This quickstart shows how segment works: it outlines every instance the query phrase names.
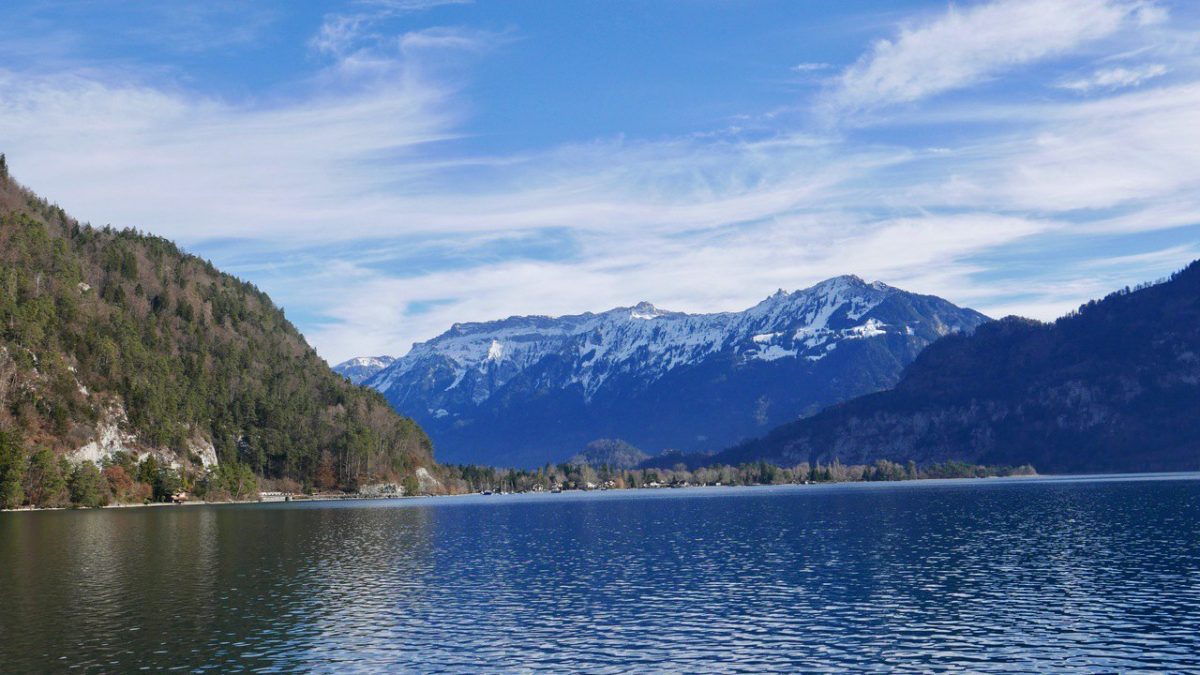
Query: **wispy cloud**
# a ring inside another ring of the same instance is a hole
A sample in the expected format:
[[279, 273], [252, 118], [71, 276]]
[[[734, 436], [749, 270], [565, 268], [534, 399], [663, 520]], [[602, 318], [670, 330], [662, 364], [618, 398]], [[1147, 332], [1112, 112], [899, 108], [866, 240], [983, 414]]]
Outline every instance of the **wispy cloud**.
[[[819, 217], [799, 216], [770, 220], [739, 228], [671, 237], [640, 236], [583, 241], [583, 256], [569, 261], [514, 261], [403, 278], [353, 266], [329, 270], [328, 277], [314, 282], [304, 292], [328, 293], [329, 319], [309, 333], [318, 345], [343, 348], [346, 354], [369, 351], [370, 346], [389, 345], [392, 352], [403, 352], [409, 345], [401, 339], [439, 334], [455, 321], [499, 318], [516, 314], [560, 314], [603, 310], [647, 299], [670, 309], [699, 312], [743, 309], [759, 301], [772, 289], [801, 287], [849, 271], [924, 292], [942, 292], [954, 286], [969, 287], [968, 277], [976, 269], [959, 262], [964, 256], [1054, 228], [1054, 223], [980, 214], [904, 218], [867, 222], [831, 213]], [[441, 299], [441, 304], [416, 316], [406, 309], [413, 298]]]
[[854, 113], [894, 104], [911, 102], [940, 93], [966, 87], [1010, 69], [1064, 53], [1080, 45], [1111, 35], [1127, 24], [1162, 20], [1161, 9], [1148, 3], [1119, 0], [1001, 0], [960, 9], [953, 5], [939, 17], [902, 28], [894, 38], [877, 41], [857, 62], [842, 73], [827, 103], [840, 114]]
[[[815, 103], [844, 116], [871, 110], [873, 119], [831, 127], [813, 123], [798, 112], [765, 116], [753, 133], [727, 130], [645, 138], [617, 135], [512, 151], [465, 150], [469, 65], [509, 37], [458, 25], [396, 28], [388, 17], [407, 17], [430, 3], [360, 3], [353, 12], [326, 16], [307, 53], [320, 66], [308, 79], [281, 92], [236, 100], [197, 92], [181, 83], [99, 68], [0, 71], [0, 144], [17, 176], [82, 218], [171, 235], [266, 288], [297, 317], [322, 354], [334, 361], [361, 353], [398, 353], [454, 323], [526, 313], [571, 313], [648, 300], [676, 310], [741, 310], [777, 287], [795, 288], [847, 271], [950, 298], [993, 314], [1018, 311], [1048, 318], [1124, 278], [1158, 274], [1194, 249], [1157, 244], [1121, 251], [1128, 259], [1101, 267], [1074, 253], [1080, 243], [1197, 224], [1200, 211], [1200, 136], [1193, 131], [1200, 86], [1164, 51], [1139, 52], [1138, 30], [1119, 49], [1172, 70], [1170, 81], [1143, 77], [1140, 89], [1097, 85], [1086, 99], [1044, 87], [1063, 77], [1057, 70], [1039, 81], [1037, 102], [966, 101], [956, 108], [923, 104], [928, 97], [997, 77], [1014, 67], [1078, 51], [1117, 32], [1162, 19], [1160, 7], [1146, 2], [1001, 0], [956, 8], [914, 21], [861, 56]], [[1006, 261], [1033, 259], [1023, 252], [1036, 245], [1059, 256], [1043, 269], [1005, 276]], [[813, 76], [834, 69], [806, 62], [793, 70]], [[935, 131], [906, 137], [905, 124]], [[1103, 54], [1087, 54], [1086, 64], [1104, 64]], [[888, 106], [911, 102], [897, 115]]]
[[48, 194], [60, 194], [74, 212], [102, 221], [150, 228], [188, 240], [279, 230], [281, 217], [292, 221], [285, 227], [299, 233], [324, 227], [343, 213], [341, 207], [361, 193], [362, 165], [408, 155], [418, 147], [451, 137], [453, 117], [444, 107], [448, 93], [401, 68], [391, 78], [374, 81], [354, 93], [313, 97], [285, 106], [236, 105], [134, 83], [102, 82], [75, 74], [30, 78], [0, 71], [0, 134], [9, 157], [25, 180]]
[[169, 5], [165, 3], [147, 3], [145, 7], [146, 21], [131, 22], [125, 30], [126, 36], [144, 42], [184, 52], [196, 52], [249, 46], [261, 38], [266, 28], [278, 18], [278, 12], [265, 7], [231, 0], [208, 0], [207, 2]]
[[1024, 209], [1055, 212], [1117, 208], [1155, 208], [1200, 189], [1200, 136], [1195, 133], [1195, 111], [1200, 104], [1200, 82], [1130, 93], [1084, 103], [1044, 108], [1042, 121], [1028, 125], [1029, 132], [977, 150], [979, 161], [965, 160], [957, 172], [958, 188], [945, 194], [962, 197], [953, 203], [974, 207]]
[[1098, 69], [1087, 77], [1067, 80], [1057, 85], [1061, 88], [1083, 93], [1098, 89], [1112, 90], [1137, 86], [1148, 80], [1162, 76], [1169, 72], [1167, 65], [1154, 63], [1135, 67], [1118, 67]]
[[381, 24], [391, 19], [445, 5], [468, 4], [472, 0], [369, 0], [359, 3], [359, 11], [347, 13], [336, 12], [327, 15], [309, 45], [320, 53], [337, 57], [344, 57], [353, 52], [392, 39], [394, 35], [381, 29]]

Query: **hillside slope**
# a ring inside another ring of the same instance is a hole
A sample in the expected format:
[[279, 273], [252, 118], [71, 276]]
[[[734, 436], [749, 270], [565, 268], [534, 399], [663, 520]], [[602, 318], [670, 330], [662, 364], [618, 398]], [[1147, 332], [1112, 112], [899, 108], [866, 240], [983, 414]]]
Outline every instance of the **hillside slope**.
[[443, 461], [529, 467], [567, 460], [593, 439], [620, 438], [654, 453], [671, 447], [686, 451], [716, 450], [841, 400], [892, 386], [902, 370], [927, 344], [948, 333], [972, 330], [987, 318], [936, 297], [919, 295], [844, 275], [792, 293], [781, 291], [743, 312], [691, 314], [661, 310], [647, 303], [602, 312], [560, 317], [525, 316], [490, 322], [457, 324], [442, 335], [421, 344], [367, 380], [403, 413], [416, 418], [435, 441]]
[[1041, 472], [1200, 470], [1200, 262], [1195, 262], [1165, 282], [1119, 292], [1049, 324], [1010, 317], [981, 327], [971, 336], [949, 336], [928, 347], [914, 362], [893, 390], [859, 398], [804, 420], [780, 427], [762, 438], [722, 452], [713, 461], [738, 462], [763, 459], [786, 464], [821, 461], [869, 462], [879, 458], [928, 462], [953, 459], [986, 464], [1032, 464]]
[[132, 231], [84, 226], [14, 182], [5, 169], [0, 172], [0, 430], [19, 431], [27, 447], [44, 446], [75, 458], [100, 460], [121, 449], [134, 455], [154, 454], [162, 461], [188, 468], [239, 462], [266, 478], [286, 478], [322, 487], [351, 486], [369, 478], [400, 479], [433, 464], [430, 440], [414, 422], [395, 413], [378, 393], [354, 386], [332, 371], [263, 292], [180, 250], [168, 240]]

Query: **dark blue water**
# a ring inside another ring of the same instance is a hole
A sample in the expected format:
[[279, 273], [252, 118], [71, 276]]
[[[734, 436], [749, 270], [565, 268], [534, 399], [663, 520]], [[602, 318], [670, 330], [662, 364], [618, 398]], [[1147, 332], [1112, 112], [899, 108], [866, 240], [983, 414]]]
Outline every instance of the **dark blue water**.
[[196, 507], [0, 514], [0, 672], [64, 670], [297, 671], [776, 671], [869, 669], [1039, 671], [1183, 670], [1200, 668], [1200, 475], [1129, 480], [998, 480], [769, 488], [705, 489], [286, 505]]

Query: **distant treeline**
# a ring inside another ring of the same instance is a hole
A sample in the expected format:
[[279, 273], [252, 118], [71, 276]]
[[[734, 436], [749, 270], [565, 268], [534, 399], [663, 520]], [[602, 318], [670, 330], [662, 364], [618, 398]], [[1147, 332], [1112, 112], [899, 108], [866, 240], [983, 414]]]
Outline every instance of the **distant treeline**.
[[617, 469], [606, 466], [595, 467], [584, 464], [549, 465], [535, 470], [507, 469], [476, 465], [451, 465], [443, 467], [449, 476], [451, 491], [472, 492], [487, 490], [519, 492], [555, 489], [594, 489], [604, 487], [616, 489], [665, 486], [702, 485], [773, 485], [815, 483], [859, 482], [1036, 475], [1034, 467], [1027, 465], [1014, 467], [977, 465], [952, 461], [920, 467], [913, 461], [903, 464], [885, 460], [868, 465], [845, 465], [838, 462], [811, 465], [804, 463], [790, 467], [781, 467], [765, 462], [746, 463], [738, 466], [720, 465], [689, 470], [682, 464], [670, 469]]

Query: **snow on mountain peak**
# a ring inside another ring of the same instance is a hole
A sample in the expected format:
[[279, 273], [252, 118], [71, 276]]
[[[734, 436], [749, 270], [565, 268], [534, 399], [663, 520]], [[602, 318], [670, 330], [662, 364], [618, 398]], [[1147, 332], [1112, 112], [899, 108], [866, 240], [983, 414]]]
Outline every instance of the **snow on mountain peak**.
[[663, 316], [667, 312], [660, 310], [650, 303], [645, 301], [641, 301], [630, 310], [630, 319], [651, 320]]
[[[828, 329], [828, 322], [837, 315], [856, 322], [896, 289], [869, 285], [858, 277], [848, 275], [833, 278], [791, 293], [781, 290], [746, 311], [705, 314], [691, 314], [663, 311], [647, 301], [622, 309], [557, 317], [518, 316], [498, 321], [454, 324], [451, 329], [434, 339], [415, 345], [411, 352], [371, 380], [370, 385], [385, 391], [419, 364], [437, 362], [453, 371], [451, 388], [462, 386], [469, 372], [488, 373], [487, 382], [472, 386], [472, 397], [481, 400], [512, 377], [553, 353], [569, 361], [570, 383], [579, 383], [589, 396], [614, 375], [637, 373], [651, 381], [682, 365], [696, 362], [723, 349], [734, 349], [745, 359], [774, 359], [800, 356], [807, 349], [821, 348], [828, 340], [851, 337]], [[856, 338], [883, 334], [872, 326]]]
[[375, 356], [355, 357], [331, 367], [334, 371], [346, 377], [356, 384], [360, 384], [373, 375], [391, 365], [396, 359], [390, 356], [383, 355]]
[[497, 340], [493, 339], [489, 347], [486, 360], [492, 362], [499, 361], [503, 356], [504, 352], [502, 343]]

